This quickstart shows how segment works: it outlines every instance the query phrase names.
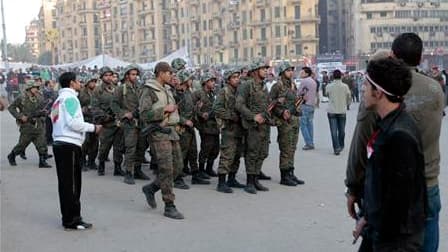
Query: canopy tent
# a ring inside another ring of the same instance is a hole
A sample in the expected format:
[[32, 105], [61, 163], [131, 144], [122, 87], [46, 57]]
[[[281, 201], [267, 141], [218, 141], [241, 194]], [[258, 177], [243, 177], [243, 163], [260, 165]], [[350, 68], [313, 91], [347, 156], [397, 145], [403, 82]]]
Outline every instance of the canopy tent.
[[113, 68], [119, 67], [119, 66], [123, 67], [128, 65], [131, 64], [131, 63], [120, 60], [112, 57], [108, 55], [103, 54], [94, 57], [83, 60], [77, 62], [65, 64], [55, 65], [51, 67], [60, 68], [73, 68], [78, 67], [78, 68], [83, 66], [93, 68], [96, 66], [99, 68], [106, 66]]
[[176, 58], [181, 58], [185, 60], [188, 64], [189, 60], [188, 53], [186, 47], [183, 47], [178, 50], [157, 61], [143, 64], [139, 64], [141, 68], [142, 68], [145, 70], [154, 69], [155, 65], [159, 62], [163, 61], [166, 62], [171, 63], [172, 60]]

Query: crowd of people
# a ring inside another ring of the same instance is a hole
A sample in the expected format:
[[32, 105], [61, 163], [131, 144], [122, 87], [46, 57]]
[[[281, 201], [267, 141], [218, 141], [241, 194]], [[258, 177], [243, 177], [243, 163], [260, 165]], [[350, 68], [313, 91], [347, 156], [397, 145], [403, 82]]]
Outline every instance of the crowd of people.
[[[358, 221], [353, 236], [364, 238], [359, 251], [394, 251], [401, 248], [407, 251], [436, 251], [438, 242], [438, 216], [440, 209], [440, 198], [437, 179], [440, 168], [439, 141], [443, 109], [446, 104], [442, 89], [446, 84], [441, 72], [434, 68], [429, 76], [419, 73], [416, 68], [420, 62], [422, 43], [417, 34], [407, 33], [397, 37], [392, 46], [392, 52], [378, 52], [369, 61], [366, 72], [353, 75], [336, 70], [331, 73], [322, 73], [321, 81], [317, 81], [316, 75], [309, 66], [297, 69], [286, 60], [276, 66], [275, 82], [269, 72], [270, 66], [261, 59], [256, 59], [247, 66], [226, 68], [223, 72], [216, 69], [193, 71], [188, 70], [185, 60], [178, 58], [169, 63], [159, 62], [151, 74], [144, 73], [138, 65], [132, 64], [118, 71], [107, 67], [90, 70], [93, 74], [83, 74], [85, 69], [58, 73], [59, 96], [55, 90], [52, 78], [24, 76], [25, 91], [14, 99], [8, 109], [20, 125], [20, 140], [8, 155], [9, 165], [16, 166], [16, 155], [26, 159], [25, 149], [32, 141], [39, 153], [39, 167], [48, 169], [48, 145], [52, 144], [58, 176], [63, 227], [70, 229], [86, 229], [92, 226], [81, 219], [80, 209], [81, 171], [95, 170], [100, 177], [105, 175], [109, 153], [112, 148], [113, 176], [123, 176], [123, 183], [133, 185], [136, 179], [151, 180], [142, 170], [142, 165], [148, 162], [157, 179], [141, 188], [151, 208], [158, 207], [154, 196], [160, 189], [165, 206], [164, 216], [175, 219], [185, 218], [174, 205], [175, 197], [173, 188], [190, 189], [184, 179], [191, 175], [191, 185], [208, 185], [211, 177], [218, 177], [217, 192], [231, 193], [238, 187], [251, 194], [270, 190], [259, 181], [271, 178], [262, 172], [263, 161], [268, 157], [271, 127], [277, 127], [278, 133], [280, 184], [293, 187], [306, 183], [296, 176], [294, 159], [300, 130], [305, 143], [302, 149], [306, 151], [315, 149], [313, 123], [314, 111], [319, 102], [319, 88], [328, 100], [327, 112], [334, 154], [339, 155], [345, 146], [346, 113], [352, 102], [361, 102], [354, 136], [351, 143], [347, 171], [347, 204], [350, 215]], [[243, 157], [247, 180], [242, 184], [236, 178]], [[294, 78], [299, 69], [300, 86], [295, 85]], [[195, 139], [198, 132], [200, 139], [199, 149]], [[146, 160], [145, 152], [150, 152], [151, 160]], [[268, 91], [266, 84], [268, 80], [271, 84]], [[359, 206], [360, 212], [355, 211], [355, 205]]]

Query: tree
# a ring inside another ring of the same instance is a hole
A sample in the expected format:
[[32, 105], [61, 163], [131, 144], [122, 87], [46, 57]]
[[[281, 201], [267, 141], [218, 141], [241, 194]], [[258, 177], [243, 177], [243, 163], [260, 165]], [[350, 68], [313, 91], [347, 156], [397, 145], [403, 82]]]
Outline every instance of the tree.
[[44, 51], [38, 56], [37, 63], [43, 65], [51, 65], [52, 63], [53, 56], [51, 51]]
[[[18, 44], [12, 44], [8, 43], [7, 46], [8, 53], [8, 57], [10, 61], [19, 62], [27, 62], [34, 63], [36, 59], [35, 58], [32, 54], [31, 51], [26, 43]], [[3, 40], [0, 44], [0, 45], [2, 49], [2, 55], [4, 55], [3, 50]]]

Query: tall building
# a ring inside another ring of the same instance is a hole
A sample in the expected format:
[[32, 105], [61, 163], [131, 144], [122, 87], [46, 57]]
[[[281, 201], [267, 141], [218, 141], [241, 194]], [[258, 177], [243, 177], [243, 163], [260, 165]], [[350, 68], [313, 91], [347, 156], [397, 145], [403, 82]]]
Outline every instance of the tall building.
[[313, 57], [317, 54], [319, 38], [318, 31], [319, 18], [317, 0], [302, 1], [298, 0], [236, 0], [228, 1], [206, 0], [122, 0], [118, 1], [106, 0], [57, 0], [57, 26], [60, 36], [57, 46], [61, 62], [77, 61], [103, 53], [132, 62], [150, 62], [161, 58], [183, 47], [187, 48], [192, 63], [196, 65], [218, 63], [240, 63], [247, 62], [254, 57], [264, 57], [274, 59], [286, 59], [298, 61]]
[[401, 0], [397, 1], [391, 0], [352, 0], [352, 8], [350, 29], [353, 34], [353, 38], [347, 46], [347, 50], [354, 56], [360, 57], [360, 62], [379, 49], [390, 49], [394, 39], [398, 34], [406, 32], [413, 32], [418, 34], [422, 38], [424, 45], [424, 64], [448, 65], [448, 0]]
[[25, 41], [25, 42], [29, 49], [32, 55], [37, 58], [39, 54], [39, 40], [38, 36], [39, 26], [39, 20], [35, 19], [31, 21], [29, 25], [25, 27], [26, 36]]
[[56, 0], [42, 0], [42, 4], [38, 14], [39, 26], [39, 30], [38, 34], [39, 38], [39, 53], [50, 52], [53, 54], [53, 60], [56, 53], [55, 48], [57, 41], [58, 37], [58, 33], [56, 29], [56, 10], [55, 8]]
[[319, 0], [319, 15], [321, 18], [321, 22], [319, 28], [319, 50], [321, 54], [339, 54], [346, 55], [347, 41], [347, 18], [349, 14], [350, 0]]

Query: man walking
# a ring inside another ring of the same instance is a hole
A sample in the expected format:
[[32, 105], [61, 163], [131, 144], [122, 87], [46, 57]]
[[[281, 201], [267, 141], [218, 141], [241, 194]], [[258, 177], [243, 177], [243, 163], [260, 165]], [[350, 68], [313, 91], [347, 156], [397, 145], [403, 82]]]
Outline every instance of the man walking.
[[326, 87], [326, 95], [329, 99], [329, 103], [327, 111], [327, 114], [329, 122], [332, 141], [333, 149], [335, 155], [339, 155], [344, 147], [345, 130], [346, 118], [346, 108], [350, 105], [351, 97], [351, 93], [349, 87], [341, 81], [341, 76], [342, 74], [340, 70], [334, 70], [333, 75], [334, 81]]
[[85, 132], [94, 132], [99, 133], [102, 128], [102, 125], [95, 125], [84, 122], [82, 111], [77, 95], [81, 88], [81, 85], [74, 72], [66, 72], [60, 76], [59, 81], [61, 88], [59, 95], [52, 107], [51, 116], [53, 124], [53, 150], [55, 158], [58, 180], [59, 198], [62, 217], [62, 224], [65, 229], [78, 230], [88, 229], [92, 227], [92, 224], [84, 222], [81, 216], [81, 205], [80, 201], [81, 189], [81, 146], [85, 137]]
[[311, 68], [307, 67], [303, 67], [300, 72], [301, 82], [298, 92], [299, 95], [303, 95], [305, 100], [301, 108], [302, 110], [302, 115], [300, 118], [300, 128], [305, 142], [305, 146], [301, 149], [306, 150], [310, 150], [314, 149], [313, 126], [314, 115], [314, 111], [316, 103], [316, 88], [317, 84], [312, 77], [312, 72]]

